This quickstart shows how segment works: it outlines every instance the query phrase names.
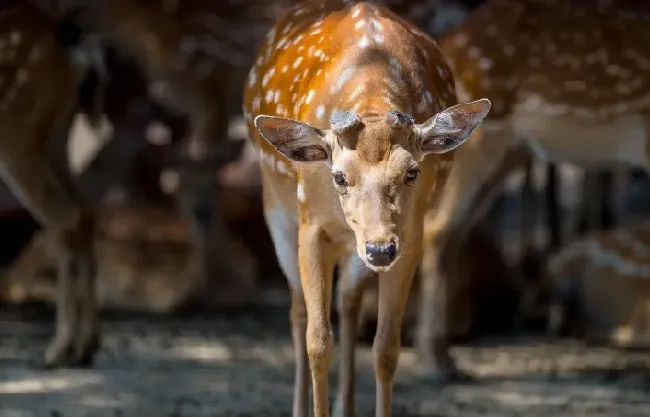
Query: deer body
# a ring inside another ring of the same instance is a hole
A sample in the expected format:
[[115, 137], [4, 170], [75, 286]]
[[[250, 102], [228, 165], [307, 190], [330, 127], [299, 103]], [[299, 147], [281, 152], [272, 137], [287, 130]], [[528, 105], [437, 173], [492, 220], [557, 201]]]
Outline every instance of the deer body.
[[[426, 225], [428, 246], [423, 261], [423, 284], [418, 341], [419, 350], [433, 367], [450, 362], [445, 317], [448, 281], [453, 270], [453, 256], [465, 232], [476, 220], [498, 190], [502, 179], [522, 161], [521, 154], [531, 152], [548, 161], [571, 163], [587, 168], [605, 168], [620, 165], [650, 167], [650, 55], [646, 46], [650, 36], [647, 21], [591, 11], [555, 0], [490, 0], [472, 14], [469, 19], [440, 38], [440, 46], [454, 72], [460, 101], [485, 96], [493, 100], [493, 109], [473, 141], [458, 151], [448, 185], [450, 191], [443, 196], [438, 212], [430, 217]], [[431, 350], [431, 345], [437, 346], [437, 353]]]
[[308, 366], [311, 370], [315, 416], [329, 416], [327, 376], [333, 347], [330, 314], [333, 269], [338, 262], [341, 269], [338, 306], [341, 319], [341, 377], [334, 412], [338, 417], [354, 414], [354, 352], [356, 323], [364, 280], [379, 280], [378, 330], [373, 349], [377, 386], [377, 416], [390, 415], [392, 382], [400, 350], [400, 326], [413, 275], [420, 259], [423, 221], [431, 193], [442, 188], [453, 158], [451, 150], [464, 141], [490, 110], [488, 100], [455, 106], [455, 94], [452, 77], [433, 41], [416, 28], [384, 8], [364, 3], [307, 1], [295, 7], [279, 18], [262, 45], [245, 87], [244, 109], [252, 139], [260, 151], [265, 216], [275, 245], [278, 258], [292, 291], [292, 331], [296, 361], [293, 416], [307, 416]]
[[576, 329], [576, 325], [583, 329], [584, 335], [591, 339], [610, 342], [623, 347], [647, 347], [650, 342], [650, 229], [648, 222], [634, 223], [602, 233], [595, 233], [579, 239], [567, 245], [548, 260], [543, 295], [550, 297], [549, 330], [558, 334], [563, 328]]
[[92, 238], [94, 221], [92, 215], [84, 204], [72, 183], [68, 167], [67, 148], [68, 133], [77, 107], [77, 89], [88, 67], [75, 65], [71, 52], [79, 51], [85, 39], [80, 37], [67, 51], [55, 36], [58, 31], [54, 21], [41, 12], [19, 2], [5, 2], [0, 8], [0, 171], [3, 178], [21, 202], [43, 226], [51, 229], [54, 237], [48, 250], [53, 252], [60, 265], [57, 296], [57, 321], [55, 337], [46, 354], [46, 364], [50, 366], [64, 364], [87, 364], [98, 346], [99, 329], [96, 316], [94, 282], [94, 260]]

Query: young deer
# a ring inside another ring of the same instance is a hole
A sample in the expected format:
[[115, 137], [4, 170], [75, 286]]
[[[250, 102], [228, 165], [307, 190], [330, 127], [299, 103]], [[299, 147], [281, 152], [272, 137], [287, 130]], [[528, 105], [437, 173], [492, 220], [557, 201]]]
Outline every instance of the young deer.
[[557, 334], [565, 330], [582, 329], [584, 335], [591, 339], [611, 342], [619, 346], [632, 347], [649, 346], [650, 337], [650, 224], [646, 222], [636, 222], [604, 233], [595, 233], [579, 239], [567, 245], [549, 259], [540, 291], [537, 295], [537, 302], [551, 301], [548, 309], [549, 332]]
[[94, 278], [95, 271], [92, 238], [93, 232], [93, 216], [73, 184], [68, 167], [67, 147], [68, 133], [78, 106], [77, 92], [90, 67], [99, 63], [92, 61], [92, 41], [67, 21], [58, 25], [46, 14], [19, 1], [4, 1], [0, 7], [0, 133], [0, 171], [4, 179], [21, 202], [41, 224], [52, 230], [55, 236], [50, 247], [60, 264], [60, 276], [58, 289], [56, 334], [46, 353], [45, 362], [47, 366], [64, 365], [83, 365], [89, 362], [98, 346], [99, 332], [96, 313]]
[[449, 377], [461, 375], [449, 357], [445, 314], [448, 286], [454, 278], [446, 277], [454, 267], [458, 242], [489, 202], [501, 181], [521, 160], [517, 156], [530, 150], [543, 159], [597, 168], [623, 164], [650, 167], [649, 139], [650, 89], [650, 25], [640, 19], [596, 12], [554, 0], [489, 0], [467, 20], [442, 38], [439, 44], [455, 74], [459, 96], [463, 100], [487, 96], [494, 103], [489, 118], [481, 126], [475, 139], [458, 151], [439, 210], [425, 226], [429, 248], [424, 250], [420, 321], [417, 344], [430, 366], [446, 370]]
[[334, 415], [354, 415], [354, 352], [357, 315], [364, 281], [375, 278], [379, 283], [378, 327], [373, 348], [377, 387], [376, 412], [379, 417], [391, 415], [391, 387], [399, 356], [401, 321], [415, 270], [421, 258], [423, 222], [432, 193], [438, 196], [453, 162], [453, 150], [464, 142], [487, 114], [491, 106], [487, 99], [456, 105], [453, 77], [435, 43], [415, 26], [382, 7], [362, 2], [355, 4], [343, 0], [304, 2], [282, 15], [266, 37], [245, 86], [244, 109], [252, 139], [260, 149], [265, 216], [281, 266], [292, 290], [291, 318], [296, 364], [293, 416], [308, 416], [307, 364], [311, 370], [314, 399], [314, 416], [329, 416], [328, 374], [333, 345], [330, 315], [333, 270], [338, 261], [341, 271], [339, 287], [342, 355], [339, 390]]

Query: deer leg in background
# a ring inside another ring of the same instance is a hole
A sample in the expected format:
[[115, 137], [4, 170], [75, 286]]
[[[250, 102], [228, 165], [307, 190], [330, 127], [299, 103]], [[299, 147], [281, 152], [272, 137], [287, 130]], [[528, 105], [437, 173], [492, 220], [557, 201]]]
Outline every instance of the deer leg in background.
[[561, 209], [559, 195], [559, 182], [562, 178], [559, 174], [557, 163], [549, 163], [546, 167], [546, 181], [545, 198], [547, 217], [547, 223], [549, 231], [549, 246], [546, 251], [546, 253], [557, 250], [562, 244], [562, 236]]
[[519, 224], [520, 243], [519, 260], [520, 276], [528, 280], [535, 275], [538, 267], [539, 251], [536, 236], [538, 221], [538, 209], [534, 181], [534, 160], [531, 155], [526, 161], [524, 167], [524, 180], [520, 194], [520, 226]]
[[355, 252], [350, 255], [348, 254], [339, 262], [340, 272], [340, 278], [338, 284], [338, 297], [337, 304], [340, 323], [339, 330], [340, 350], [338, 391], [332, 415], [335, 417], [353, 417], [355, 413], [354, 395], [355, 385], [355, 353], [359, 312], [367, 278], [376, 276], [363, 262]]
[[614, 190], [614, 177], [615, 173], [611, 170], [604, 170], [598, 173], [599, 191], [599, 202], [601, 215], [600, 216], [600, 228], [603, 230], [608, 230], [615, 226], [616, 222], [615, 214], [612, 206], [611, 197]]
[[609, 202], [608, 197], [611, 187], [611, 173], [603, 172], [586, 171], [584, 176], [583, 191], [583, 196], [581, 208], [581, 215], [577, 229], [578, 233], [583, 234], [592, 231], [606, 228], [612, 224], [612, 216], [609, 210]]
[[79, 195], [74, 191], [70, 177], [64, 178], [63, 170], [67, 170], [67, 160], [62, 159], [66, 153], [67, 124], [64, 128], [53, 128], [57, 136], [53, 142], [57, 149], [50, 153], [41, 148], [45, 144], [27, 141], [24, 149], [3, 149], [3, 174], [13, 192], [22, 197], [21, 201], [44, 226], [55, 230], [56, 237], [49, 248], [59, 261], [57, 300], [57, 320], [55, 336], [46, 353], [45, 362], [46, 367], [89, 365], [99, 345], [99, 329], [95, 285], [96, 268], [93, 244], [94, 218], [84, 206]]

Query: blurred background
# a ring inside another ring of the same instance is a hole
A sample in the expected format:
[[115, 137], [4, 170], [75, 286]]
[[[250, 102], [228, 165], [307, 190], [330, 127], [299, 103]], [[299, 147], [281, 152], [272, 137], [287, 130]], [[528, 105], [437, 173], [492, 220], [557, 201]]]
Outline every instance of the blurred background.
[[[104, 94], [106, 136], [100, 138], [80, 113], [71, 132], [70, 151], [73, 167], [82, 190], [95, 201], [100, 211], [100, 227], [96, 236], [99, 260], [99, 298], [102, 309], [120, 311], [128, 318], [143, 313], [155, 313], [171, 318], [198, 314], [202, 317], [248, 317], [249, 312], [270, 307], [288, 307], [289, 295], [262, 215], [260, 183], [257, 154], [246, 141], [246, 128], [240, 112], [242, 86], [258, 46], [276, 16], [294, 1], [249, 0], [225, 3], [222, 18], [247, 32], [241, 59], [226, 68], [232, 89], [228, 92], [230, 113], [229, 140], [242, 145], [241, 157], [220, 172], [223, 199], [220, 204], [233, 237], [232, 250], [241, 260], [244, 279], [225, 276], [197, 276], [192, 266], [195, 256], [185, 224], [181, 221], [174, 198], [178, 185], [177, 158], [179, 141], [188, 133], [187, 117], [157, 101], [156, 85], [148, 81], [133, 61], [117, 50], [108, 51], [110, 83]], [[650, 249], [650, 235], [639, 235], [628, 225], [642, 225], [650, 211], [650, 182], [645, 169], [585, 170], [575, 166], [548, 163], [531, 157], [522, 158], [518, 166], [503, 182], [499, 196], [468, 235], [462, 275], [468, 289], [464, 296], [470, 308], [458, 313], [464, 323], [457, 332], [459, 342], [472, 341], [474, 337], [541, 334], [549, 324], [546, 298], [542, 294], [549, 284], [545, 280], [548, 260], [570, 247], [574, 241], [623, 227]], [[4, 185], [0, 184], [0, 257], [0, 304], [21, 320], [29, 320], [36, 308], [50, 313], [55, 297], [55, 260], [48, 257], [45, 247], [49, 238]], [[612, 292], [633, 292], [619, 297], [639, 308], [632, 323], [629, 311], [618, 305], [605, 312], [603, 338], [615, 345], [647, 347], [650, 328], [649, 287], [643, 281], [644, 273], [622, 276], [614, 269], [608, 272]], [[469, 16], [484, 0], [384, 0], [395, 11], [414, 20], [425, 31], [438, 39]], [[629, 0], [565, 0], [609, 14], [625, 12], [650, 18], [650, 2]], [[373, 335], [372, 300], [368, 300], [361, 339], [371, 343]], [[411, 311], [406, 323], [406, 340], [409, 344], [416, 311]], [[149, 107], [146, 117], [129, 109], [144, 101]], [[288, 313], [276, 316], [288, 338]], [[144, 138], [144, 145], [133, 145], [133, 136]], [[650, 253], [634, 258], [640, 262], [650, 260]], [[55, 0], [43, 6], [55, 10], [58, 6]], [[621, 328], [627, 329], [627, 338], [621, 335]]]

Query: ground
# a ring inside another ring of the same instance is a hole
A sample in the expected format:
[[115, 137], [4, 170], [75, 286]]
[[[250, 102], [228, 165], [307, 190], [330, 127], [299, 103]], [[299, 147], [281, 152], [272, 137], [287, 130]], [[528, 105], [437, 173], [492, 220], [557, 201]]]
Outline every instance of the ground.
[[[104, 320], [104, 346], [93, 369], [45, 371], [36, 366], [52, 330], [49, 318], [4, 308], [0, 313], [0, 417], [50, 416], [55, 417], [97, 416], [116, 417], [289, 416], [291, 408], [293, 365], [286, 308], [268, 307], [252, 313], [189, 317], [108, 315]], [[626, 352], [586, 346], [576, 341], [541, 343], [540, 339], [521, 338], [494, 340], [453, 349], [462, 367], [479, 375], [480, 382], [468, 385], [453, 385], [442, 389], [429, 385], [418, 371], [418, 365], [411, 349], [404, 349], [395, 385], [394, 416], [417, 416], [473, 417], [478, 416], [619, 416], [650, 416], [650, 356], [643, 352]], [[374, 394], [370, 347], [364, 346], [359, 349], [357, 406], [359, 416], [373, 416]]]

